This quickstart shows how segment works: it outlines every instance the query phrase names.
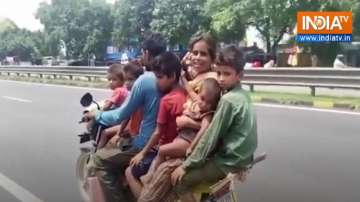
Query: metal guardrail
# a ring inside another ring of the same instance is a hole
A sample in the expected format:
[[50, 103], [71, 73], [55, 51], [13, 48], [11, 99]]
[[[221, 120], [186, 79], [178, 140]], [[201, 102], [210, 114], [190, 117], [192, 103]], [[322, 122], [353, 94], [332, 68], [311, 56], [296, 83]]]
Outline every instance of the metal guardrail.
[[10, 76], [15, 74], [19, 76], [22, 75], [26, 75], [29, 77], [36, 75], [42, 78], [45, 76], [52, 78], [63, 77], [67, 77], [71, 80], [77, 77], [86, 77], [90, 82], [92, 78], [105, 78], [107, 69], [107, 67], [90, 67], [86, 66], [82, 67], [78, 66], [75, 67], [71, 66], [0, 66], [0, 74], [2, 75], [4, 74]]
[[[360, 68], [336, 69], [332, 68], [279, 68], [257, 69], [246, 69], [244, 78], [242, 83], [250, 86], [250, 90], [254, 91], [254, 85], [265, 86], [263, 85], [272, 86], [289, 86], [310, 87], [312, 96], [315, 96], [315, 89], [319, 87], [326, 88], [360, 89]], [[74, 79], [77, 77], [86, 77], [90, 81], [94, 78], [105, 78], [107, 67], [80, 67], [58, 66], [0, 66], [0, 75], [25, 75], [30, 77], [36, 75], [42, 78], [46, 75], [51, 78], [64, 77], [68, 77], [68, 79]]]
[[255, 85], [282, 86], [288, 86], [309, 87], [311, 90], [311, 95], [315, 96], [315, 89], [320, 87], [325, 88], [331, 88], [354, 89], [360, 89], [360, 69], [356, 68], [343, 69], [325, 68], [270, 68], [268, 69], [250, 69], [245, 71], [245, 75], [243, 83], [249, 85], [251, 90], [253, 91]]

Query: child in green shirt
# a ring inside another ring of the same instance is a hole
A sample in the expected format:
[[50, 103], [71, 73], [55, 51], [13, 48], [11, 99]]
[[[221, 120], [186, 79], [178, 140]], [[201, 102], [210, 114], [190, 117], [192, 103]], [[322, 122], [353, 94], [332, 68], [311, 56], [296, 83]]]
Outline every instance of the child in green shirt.
[[251, 99], [247, 92], [241, 88], [241, 79], [243, 76], [244, 61], [243, 54], [236, 46], [230, 45], [221, 50], [217, 55], [215, 68], [218, 74], [218, 82], [225, 93], [221, 98], [213, 119], [207, 130], [189, 157], [172, 174], [172, 182], [175, 186], [175, 190], [182, 201], [195, 201], [191, 192], [191, 188], [203, 182], [213, 183], [225, 177], [229, 173], [244, 168], [252, 162], [254, 153], [257, 146], [257, 129], [256, 118]]

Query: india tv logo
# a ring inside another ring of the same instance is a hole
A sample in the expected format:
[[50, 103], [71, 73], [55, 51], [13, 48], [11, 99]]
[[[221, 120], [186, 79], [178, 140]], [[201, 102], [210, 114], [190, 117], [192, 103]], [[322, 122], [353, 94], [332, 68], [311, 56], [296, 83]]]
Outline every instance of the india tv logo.
[[297, 12], [297, 34], [296, 38], [297, 42], [352, 42], [352, 12], [344, 11], [334, 11], [330, 12]]

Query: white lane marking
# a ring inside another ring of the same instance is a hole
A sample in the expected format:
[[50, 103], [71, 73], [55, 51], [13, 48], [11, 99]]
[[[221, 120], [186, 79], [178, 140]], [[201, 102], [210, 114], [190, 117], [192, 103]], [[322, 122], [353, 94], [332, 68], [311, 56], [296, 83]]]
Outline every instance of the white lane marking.
[[0, 82], [17, 83], [17, 84], [30, 85], [44, 86], [51, 87], [67, 88], [72, 89], [88, 90], [104, 92], [108, 92], [111, 90], [107, 89], [96, 88], [86, 87], [72, 86], [64, 85], [50, 84], [46, 84], [31, 82], [19, 81], [5, 80], [1, 80], [0, 78]]
[[30, 100], [19, 98], [8, 96], [3, 96], [4, 99], [12, 100], [15, 101], [27, 103], [31, 103], [33, 101]]
[[3, 188], [10, 193], [20, 201], [23, 202], [45, 202], [40, 199], [24, 188], [12, 180], [1, 173], [0, 174], [0, 187], [4, 187]]
[[360, 116], [360, 112], [343, 111], [339, 110], [327, 109], [323, 109], [308, 107], [303, 107], [287, 105], [281, 105], [271, 104], [259, 103], [255, 103], [255, 106], [266, 107], [275, 108], [292, 109], [296, 110], [313, 111], [319, 112], [334, 113], [350, 115], [355, 115]]

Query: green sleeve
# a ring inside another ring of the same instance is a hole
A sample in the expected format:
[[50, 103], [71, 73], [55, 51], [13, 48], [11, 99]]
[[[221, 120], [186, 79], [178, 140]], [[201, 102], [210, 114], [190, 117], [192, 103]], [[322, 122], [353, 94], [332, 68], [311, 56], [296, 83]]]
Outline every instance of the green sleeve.
[[234, 115], [231, 103], [223, 99], [221, 99], [213, 119], [205, 133], [196, 146], [194, 150], [190, 156], [184, 161], [183, 166], [185, 170], [201, 166], [205, 161], [207, 157], [217, 144], [221, 135], [225, 134], [232, 122]]

